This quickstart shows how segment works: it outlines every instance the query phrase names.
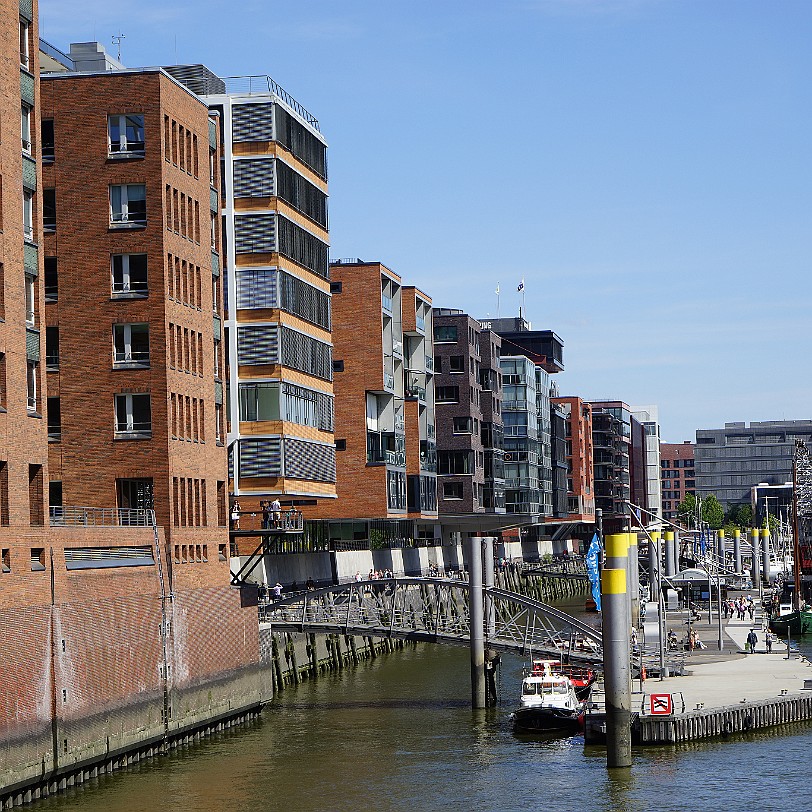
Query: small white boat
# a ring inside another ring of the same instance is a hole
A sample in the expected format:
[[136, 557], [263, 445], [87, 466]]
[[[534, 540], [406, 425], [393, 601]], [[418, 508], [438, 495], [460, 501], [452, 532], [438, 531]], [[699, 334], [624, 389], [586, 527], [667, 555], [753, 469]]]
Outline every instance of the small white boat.
[[576, 696], [575, 687], [569, 677], [547, 670], [541, 671], [532, 670], [523, 676], [520, 706], [511, 715], [515, 731], [519, 732], [552, 733], [577, 733], [583, 728], [584, 703]]

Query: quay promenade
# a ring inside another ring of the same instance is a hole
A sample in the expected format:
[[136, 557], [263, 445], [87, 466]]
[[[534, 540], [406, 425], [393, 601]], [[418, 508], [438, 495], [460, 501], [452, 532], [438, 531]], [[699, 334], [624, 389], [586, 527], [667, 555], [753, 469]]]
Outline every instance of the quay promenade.
[[[683, 675], [643, 681], [642, 692], [639, 680], [633, 680], [633, 740], [635, 744], [668, 744], [729, 735], [785, 723], [812, 719], [812, 687], [812, 664], [795, 650], [788, 659], [786, 642], [776, 639], [771, 652], [767, 654], [765, 640], [766, 620], [757, 613], [755, 621], [732, 619], [724, 621], [725, 651], [719, 652], [717, 646], [717, 624], [694, 624], [707, 648], [686, 653]], [[587, 718], [586, 742], [595, 744], [602, 739], [603, 710], [597, 693], [598, 706]], [[652, 695], [671, 695], [673, 714], [652, 715]], [[745, 654], [745, 642], [751, 628], [757, 629], [758, 641], [755, 654]]]

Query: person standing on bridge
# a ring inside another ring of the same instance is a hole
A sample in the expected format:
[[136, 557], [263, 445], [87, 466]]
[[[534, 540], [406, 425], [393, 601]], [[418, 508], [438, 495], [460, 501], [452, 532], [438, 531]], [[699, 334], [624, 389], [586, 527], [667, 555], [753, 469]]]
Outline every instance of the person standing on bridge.
[[240, 530], [240, 523], [241, 507], [238, 501], [235, 499], [232, 505], [231, 517], [232, 529], [235, 530]]
[[275, 599], [281, 598], [283, 589], [282, 584], [277, 581], [272, 590], [272, 594]]

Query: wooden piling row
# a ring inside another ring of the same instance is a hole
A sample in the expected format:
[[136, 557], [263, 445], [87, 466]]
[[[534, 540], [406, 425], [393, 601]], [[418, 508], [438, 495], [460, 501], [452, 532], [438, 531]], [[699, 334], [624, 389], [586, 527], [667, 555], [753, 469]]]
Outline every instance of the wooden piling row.
[[516, 592], [538, 600], [545, 603], [549, 603], [587, 594], [591, 588], [587, 579], [535, 574], [531, 576], [525, 576], [517, 569], [506, 568], [502, 571], [496, 573], [496, 586], [503, 590]]

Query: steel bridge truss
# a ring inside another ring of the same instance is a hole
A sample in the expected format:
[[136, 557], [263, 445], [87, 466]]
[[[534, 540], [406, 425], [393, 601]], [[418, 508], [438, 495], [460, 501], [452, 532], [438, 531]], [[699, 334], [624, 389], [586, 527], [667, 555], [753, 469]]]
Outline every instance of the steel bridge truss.
[[[397, 638], [454, 645], [467, 645], [470, 641], [469, 586], [467, 582], [444, 579], [402, 577], [398, 578], [348, 583], [293, 595], [261, 601], [259, 607], [260, 623], [274, 631], [336, 633], [350, 635]], [[484, 589], [485, 646], [493, 650], [560, 659], [576, 662], [600, 663], [602, 659], [600, 632], [580, 620], [543, 603], [516, 593], [494, 588]]]

